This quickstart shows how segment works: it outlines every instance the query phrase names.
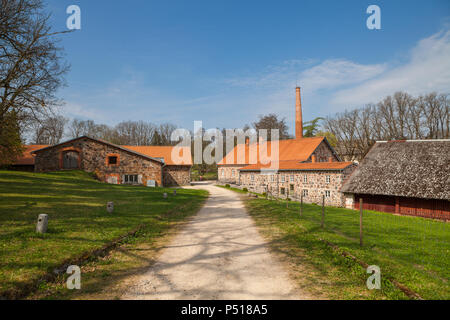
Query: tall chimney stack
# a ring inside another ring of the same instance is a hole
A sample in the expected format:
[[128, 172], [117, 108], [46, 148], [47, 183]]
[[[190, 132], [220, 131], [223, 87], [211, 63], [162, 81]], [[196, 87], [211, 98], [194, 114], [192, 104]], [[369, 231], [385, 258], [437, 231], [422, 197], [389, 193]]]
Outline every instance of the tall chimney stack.
[[295, 131], [295, 138], [298, 139], [303, 138], [302, 113], [301, 102], [301, 100], [300, 87], [296, 87], [296, 112]]

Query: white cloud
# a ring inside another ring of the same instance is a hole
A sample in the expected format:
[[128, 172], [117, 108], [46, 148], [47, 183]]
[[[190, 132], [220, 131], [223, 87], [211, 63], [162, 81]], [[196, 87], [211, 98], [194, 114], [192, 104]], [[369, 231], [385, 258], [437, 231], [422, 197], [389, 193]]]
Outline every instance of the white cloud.
[[443, 92], [448, 92], [450, 88], [450, 30], [442, 31], [428, 38], [423, 39], [412, 49], [409, 61], [403, 65], [397, 66], [390, 69], [373, 79], [368, 80], [357, 86], [336, 92], [330, 102], [338, 106], [344, 106], [348, 107], [359, 106], [372, 102], [376, 102], [388, 95], [392, 94], [396, 91], [405, 91], [413, 95], [417, 95], [427, 93], [432, 91]]

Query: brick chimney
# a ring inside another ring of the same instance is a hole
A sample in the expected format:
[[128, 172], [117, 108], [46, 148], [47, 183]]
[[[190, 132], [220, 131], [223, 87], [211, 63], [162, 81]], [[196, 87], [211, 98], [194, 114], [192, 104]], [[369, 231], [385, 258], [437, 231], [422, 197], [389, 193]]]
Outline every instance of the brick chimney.
[[298, 139], [303, 138], [303, 134], [302, 117], [301, 98], [300, 87], [296, 87], [296, 111], [295, 130], [295, 138]]

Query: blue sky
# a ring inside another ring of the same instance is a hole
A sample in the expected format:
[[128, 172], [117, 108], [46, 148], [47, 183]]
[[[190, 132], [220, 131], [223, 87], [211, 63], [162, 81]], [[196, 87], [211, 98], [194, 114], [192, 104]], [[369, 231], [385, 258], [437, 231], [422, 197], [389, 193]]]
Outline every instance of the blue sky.
[[[157, 123], [168, 122], [193, 130], [193, 120], [203, 120], [204, 127], [235, 128], [256, 120], [259, 114], [275, 113], [286, 118], [292, 133], [294, 129], [295, 93], [296, 84], [302, 87], [303, 117], [307, 120], [376, 102], [399, 89], [415, 95], [432, 91], [450, 92], [450, 0], [412, 1], [249, 1], [165, 1], [47, 0], [48, 8], [53, 14], [52, 20], [55, 30], [66, 30], [67, 6], [75, 4], [81, 8], [82, 29], [63, 36], [61, 43], [72, 68], [67, 77], [67, 86], [58, 93], [66, 102], [63, 112], [67, 117], [93, 120], [112, 125], [124, 120], [143, 120]], [[381, 30], [369, 30], [366, 26], [366, 7], [376, 3], [381, 9]]]

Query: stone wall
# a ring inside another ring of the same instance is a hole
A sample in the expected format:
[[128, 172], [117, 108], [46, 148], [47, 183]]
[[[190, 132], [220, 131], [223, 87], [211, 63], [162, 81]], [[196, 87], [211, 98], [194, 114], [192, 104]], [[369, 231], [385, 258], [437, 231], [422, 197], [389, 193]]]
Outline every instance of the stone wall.
[[328, 144], [324, 141], [322, 141], [306, 162], [312, 162], [312, 156], [315, 156], [316, 160], [316, 162], [328, 162], [332, 157], [332, 161], [335, 162], [339, 161], [339, 160], [330, 148]]
[[163, 174], [164, 186], [178, 186], [189, 185], [191, 180], [190, 177], [190, 171], [191, 167], [189, 166], [173, 166], [167, 165], [169, 166], [165, 166], [163, 170]]
[[[146, 185], [147, 180], [155, 180], [157, 185], [161, 186], [161, 170], [162, 164], [158, 162], [109, 145], [86, 138], [81, 138], [62, 145], [53, 147], [36, 153], [35, 162], [35, 171], [40, 172], [63, 170], [63, 156], [65, 151], [74, 151], [78, 153], [79, 159], [79, 165], [78, 169], [95, 173], [99, 180], [106, 182], [111, 182], [124, 183], [124, 175], [138, 175], [138, 183]], [[112, 155], [117, 157], [117, 164], [113, 165], [108, 165], [107, 158]]]
[[[344, 196], [340, 191], [343, 182], [355, 167], [351, 166], [342, 171], [329, 170], [284, 171], [273, 174], [261, 174], [258, 172], [241, 172], [241, 187], [245, 187], [250, 191], [261, 193], [268, 191], [276, 197], [285, 198], [288, 196], [292, 199], [299, 200], [303, 190], [307, 190], [307, 195], [303, 195], [303, 201], [307, 203], [312, 203], [321, 204], [323, 195], [327, 193], [325, 200], [325, 205], [332, 206], [341, 207], [345, 206], [345, 200]], [[284, 188], [284, 194], [282, 194], [282, 188]]]
[[219, 182], [226, 183], [240, 184], [239, 183], [239, 176], [240, 174], [239, 169], [243, 167], [242, 165], [222, 165], [218, 166], [218, 178]]

